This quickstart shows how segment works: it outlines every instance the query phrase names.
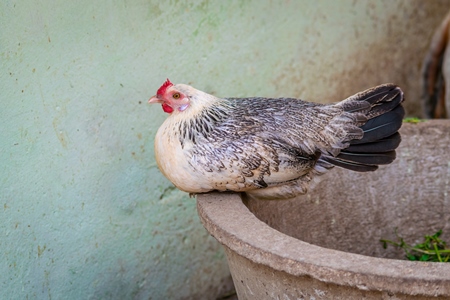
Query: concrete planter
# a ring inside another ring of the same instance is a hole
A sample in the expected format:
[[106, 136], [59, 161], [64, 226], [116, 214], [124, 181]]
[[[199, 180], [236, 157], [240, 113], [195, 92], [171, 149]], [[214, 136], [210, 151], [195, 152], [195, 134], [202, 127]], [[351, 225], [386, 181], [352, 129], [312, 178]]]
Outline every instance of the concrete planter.
[[450, 299], [450, 263], [427, 263], [402, 260], [403, 253], [392, 248], [384, 249], [379, 241], [382, 238], [395, 239], [394, 229], [410, 243], [421, 242], [424, 234], [431, 234], [442, 228], [444, 232], [443, 238], [448, 241], [450, 236], [450, 121], [434, 120], [416, 124], [405, 124], [401, 130], [403, 141], [398, 151], [397, 160], [390, 166], [381, 167], [377, 172], [363, 174], [351, 172], [336, 168], [324, 176], [319, 184], [306, 195], [288, 201], [264, 201], [252, 199], [242, 200], [237, 193], [213, 193], [198, 196], [198, 211], [204, 226], [224, 246], [239, 299]]

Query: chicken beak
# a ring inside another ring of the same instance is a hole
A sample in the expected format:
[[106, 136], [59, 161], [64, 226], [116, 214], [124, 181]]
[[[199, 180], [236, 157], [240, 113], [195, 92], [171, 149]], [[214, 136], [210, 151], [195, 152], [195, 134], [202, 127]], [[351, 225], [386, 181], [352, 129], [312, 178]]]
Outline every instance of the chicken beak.
[[163, 100], [158, 97], [158, 95], [154, 95], [156, 96], [152, 96], [148, 101], [148, 103], [152, 104], [157, 103], [163, 103]]

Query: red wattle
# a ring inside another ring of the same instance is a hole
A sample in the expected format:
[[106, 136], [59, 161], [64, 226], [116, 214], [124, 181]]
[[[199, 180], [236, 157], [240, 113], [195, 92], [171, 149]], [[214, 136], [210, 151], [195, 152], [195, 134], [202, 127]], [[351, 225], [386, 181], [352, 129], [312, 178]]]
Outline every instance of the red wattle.
[[171, 113], [173, 112], [173, 108], [168, 105], [164, 103], [163, 102], [162, 107], [164, 112], [167, 113]]

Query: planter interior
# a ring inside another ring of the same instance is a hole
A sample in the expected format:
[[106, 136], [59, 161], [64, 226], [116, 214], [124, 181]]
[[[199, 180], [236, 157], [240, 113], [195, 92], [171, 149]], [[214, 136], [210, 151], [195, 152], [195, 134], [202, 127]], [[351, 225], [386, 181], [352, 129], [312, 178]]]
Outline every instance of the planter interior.
[[450, 240], [450, 122], [445, 120], [434, 120], [416, 124], [404, 124], [401, 130], [402, 142], [397, 152], [397, 159], [392, 165], [380, 167], [376, 172], [358, 173], [336, 168], [322, 176], [320, 183], [306, 194], [291, 200], [275, 201], [266, 201], [255, 199], [242, 199], [236, 194], [207, 194], [198, 196], [199, 214], [207, 230], [225, 246], [234, 282], [240, 299], [263, 299], [257, 297], [288, 297], [326, 299], [377, 299], [393, 297], [397, 299], [428, 299], [432, 297], [446, 299], [450, 298], [450, 264], [414, 262], [403, 260], [404, 252], [393, 247], [383, 248], [380, 239], [396, 239], [395, 230], [409, 243], [422, 242], [423, 236], [443, 229], [443, 240]]

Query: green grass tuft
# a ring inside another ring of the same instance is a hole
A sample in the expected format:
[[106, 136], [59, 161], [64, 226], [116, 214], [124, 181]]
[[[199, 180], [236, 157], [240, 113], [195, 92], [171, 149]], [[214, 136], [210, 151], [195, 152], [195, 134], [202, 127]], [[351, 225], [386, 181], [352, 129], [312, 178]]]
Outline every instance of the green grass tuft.
[[405, 123], [411, 123], [416, 124], [421, 122], [425, 122], [426, 121], [425, 119], [421, 119], [416, 117], [406, 117], [408, 118], [404, 118], [403, 121]]
[[389, 244], [399, 248], [401, 248], [405, 251], [405, 255], [408, 260], [415, 261], [440, 262], [450, 262], [450, 248], [447, 249], [446, 242], [441, 239], [442, 230], [437, 231], [434, 235], [424, 235], [424, 242], [413, 246], [406, 243], [403, 238], [397, 235], [397, 229], [395, 233], [397, 237], [397, 242], [384, 239], [379, 240], [383, 244], [383, 248], [386, 249]]

